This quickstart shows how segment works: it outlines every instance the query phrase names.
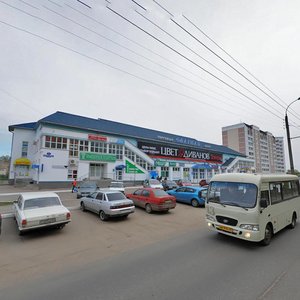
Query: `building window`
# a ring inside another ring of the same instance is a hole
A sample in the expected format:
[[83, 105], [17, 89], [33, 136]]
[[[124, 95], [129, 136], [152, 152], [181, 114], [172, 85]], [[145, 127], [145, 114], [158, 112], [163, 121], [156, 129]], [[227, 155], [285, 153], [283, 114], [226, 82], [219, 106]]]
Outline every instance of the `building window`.
[[77, 179], [77, 170], [75, 169], [71, 170], [73, 169], [69, 170], [68, 171], [68, 179]]
[[27, 141], [23, 141], [22, 144], [22, 150], [21, 157], [27, 157], [28, 153], [28, 143]]
[[136, 164], [142, 167], [142, 168], [146, 169], [146, 165], [147, 165], [146, 161], [141, 158], [138, 156], [136, 156]]
[[123, 158], [123, 145], [113, 144], [109, 144], [109, 153], [117, 155], [116, 156], [117, 160], [122, 160]]
[[67, 149], [67, 138], [58, 137], [54, 136], [45, 136], [45, 148], [56, 149]]
[[76, 139], [70, 139], [69, 148], [69, 156], [72, 157], [78, 157], [78, 152], [79, 146], [78, 148], [79, 141]]
[[125, 148], [125, 156], [135, 162], [135, 156], [134, 152], [133, 152], [127, 148]]
[[107, 143], [99, 142], [93, 142], [95, 141], [91, 142], [91, 152], [102, 153], [107, 153]]
[[89, 142], [87, 141], [80, 140], [79, 147], [79, 151], [87, 151], [85, 152], [89, 151]]
[[178, 167], [173, 167], [173, 172], [179, 172], [180, 170], [180, 168]]

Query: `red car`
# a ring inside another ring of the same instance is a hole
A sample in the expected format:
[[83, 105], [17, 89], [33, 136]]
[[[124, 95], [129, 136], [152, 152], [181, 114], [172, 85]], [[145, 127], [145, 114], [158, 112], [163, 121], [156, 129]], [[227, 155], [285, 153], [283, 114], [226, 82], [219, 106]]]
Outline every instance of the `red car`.
[[168, 212], [170, 208], [171, 209], [175, 208], [176, 204], [176, 198], [173, 196], [168, 195], [166, 192], [160, 189], [148, 188], [142, 188], [137, 190], [131, 194], [126, 194], [126, 197], [130, 199], [134, 202], [135, 206], [140, 206], [138, 207], [146, 208], [145, 209], [147, 213], [151, 213], [153, 211], [163, 211]]

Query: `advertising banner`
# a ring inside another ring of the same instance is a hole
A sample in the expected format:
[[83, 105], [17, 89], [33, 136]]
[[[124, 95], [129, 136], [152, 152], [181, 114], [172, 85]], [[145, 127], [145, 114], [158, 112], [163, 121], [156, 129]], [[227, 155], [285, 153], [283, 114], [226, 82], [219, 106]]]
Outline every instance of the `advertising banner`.
[[125, 163], [126, 161], [126, 167], [125, 172], [129, 174], [138, 174], [145, 173], [136, 166], [130, 162], [126, 160]]
[[97, 161], [111, 162], [115, 162], [116, 160], [116, 156], [111, 154], [100, 154], [88, 152], [80, 152], [80, 160]]
[[204, 161], [216, 163], [222, 163], [222, 154], [210, 152], [208, 151], [196, 149], [190, 149], [179, 147], [174, 146], [162, 145], [153, 144], [145, 142], [138, 142], [138, 148], [146, 154], [152, 157], [157, 158], [163, 158], [193, 161]]

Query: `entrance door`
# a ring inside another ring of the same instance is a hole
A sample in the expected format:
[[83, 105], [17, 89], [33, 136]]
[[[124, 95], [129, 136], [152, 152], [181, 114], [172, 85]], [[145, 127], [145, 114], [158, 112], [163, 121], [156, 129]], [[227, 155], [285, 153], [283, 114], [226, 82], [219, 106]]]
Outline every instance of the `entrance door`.
[[120, 181], [123, 180], [123, 171], [121, 170], [116, 170], [116, 180]]
[[89, 175], [90, 180], [98, 180], [102, 178], [103, 178], [104, 172], [104, 165], [102, 164], [98, 164], [90, 163], [89, 174]]

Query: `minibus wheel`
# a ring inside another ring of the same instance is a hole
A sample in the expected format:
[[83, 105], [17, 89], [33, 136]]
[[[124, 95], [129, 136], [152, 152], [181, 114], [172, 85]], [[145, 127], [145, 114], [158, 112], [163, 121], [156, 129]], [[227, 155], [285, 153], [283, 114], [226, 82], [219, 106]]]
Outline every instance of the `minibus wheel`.
[[296, 215], [294, 211], [292, 218], [292, 220], [289, 226], [290, 229], [294, 229], [296, 226], [296, 224], [297, 220]]
[[269, 224], [268, 223], [265, 229], [265, 233], [264, 238], [261, 242], [262, 245], [265, 246], [269, 245], [271, 241], [272, 237], [273, 234], [271, 225]]

